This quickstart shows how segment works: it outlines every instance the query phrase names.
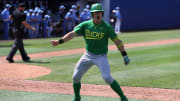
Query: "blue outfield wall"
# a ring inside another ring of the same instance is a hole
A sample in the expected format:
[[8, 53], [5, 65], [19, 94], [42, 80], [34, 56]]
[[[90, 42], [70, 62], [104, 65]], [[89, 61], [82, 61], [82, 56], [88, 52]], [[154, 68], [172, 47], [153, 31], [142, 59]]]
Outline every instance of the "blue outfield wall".
[[121, 13], [122, 17], [122, 22], [121, 29], [122, 31], [141, 30], [146, 30], [161, 29], [176, 28], [180, 28], [180, 0], [111, 0], [110, 3], [110, 7], [111, 11], [117, 6], [121, 7], [120, 8]]

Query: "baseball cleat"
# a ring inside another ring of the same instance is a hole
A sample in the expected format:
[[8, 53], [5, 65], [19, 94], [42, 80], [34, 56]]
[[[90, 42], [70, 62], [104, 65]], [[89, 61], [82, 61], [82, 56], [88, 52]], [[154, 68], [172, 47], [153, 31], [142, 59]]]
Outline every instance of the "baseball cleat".
[[28, 57], [22, 60], [25, 62], [29, 62], [30, 60], [30, 58]]
[[6, 60], [10, 63], [14, 63], [14, 60], [10, 58], [6, 58]]

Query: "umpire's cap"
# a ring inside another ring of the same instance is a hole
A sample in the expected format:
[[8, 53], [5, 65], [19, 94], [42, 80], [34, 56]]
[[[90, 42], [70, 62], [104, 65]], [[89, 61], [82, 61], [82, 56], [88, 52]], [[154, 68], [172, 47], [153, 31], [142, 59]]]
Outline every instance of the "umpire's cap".
[[18, 7], [22, 7], [25, 8], [25, 4], [24, 3], [20, 3]]
[[93, 12], [100, 12], [98, 11], [104, 12], [104, 11], [101, 4], [100, 3], [96, 3], [92, 5], [91, 8], [90, 12], [92, 13]]

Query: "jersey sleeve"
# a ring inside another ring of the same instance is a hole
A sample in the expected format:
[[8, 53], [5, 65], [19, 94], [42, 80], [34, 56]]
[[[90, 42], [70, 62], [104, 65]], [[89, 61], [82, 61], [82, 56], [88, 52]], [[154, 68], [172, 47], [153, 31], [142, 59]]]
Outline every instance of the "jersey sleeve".
[[85, 23], [80, 23], [80, 24], [76, 26], [73, 30], [75, 32], [80, 35], [83, 35], [84, 33], [84, 29]]
[[66, 20], [70, 15], [69, 11], [65, 16]]
[[117, 40], [118, 38], [118, 37], [113, 28], [109, 25], [108, 28], [109, 26], [108, 31], [108, 37], [113, 41]]
[[5, 11], [4, 9], [1, 13], [2, 18], [4, 19], [5, 17]]

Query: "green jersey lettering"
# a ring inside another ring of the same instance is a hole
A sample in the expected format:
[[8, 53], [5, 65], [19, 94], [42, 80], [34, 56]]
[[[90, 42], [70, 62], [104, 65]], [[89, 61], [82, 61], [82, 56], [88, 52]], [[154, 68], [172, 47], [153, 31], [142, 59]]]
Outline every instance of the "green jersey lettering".
[[103, 38], [104, 37], [104, 33], [102, 32], [92, 32], [88, 29], [86, 29], [85, 32], [85, 39], [90, 39], [99, 40]]

